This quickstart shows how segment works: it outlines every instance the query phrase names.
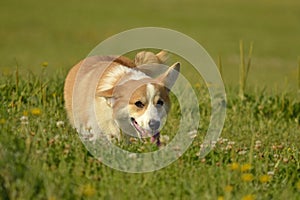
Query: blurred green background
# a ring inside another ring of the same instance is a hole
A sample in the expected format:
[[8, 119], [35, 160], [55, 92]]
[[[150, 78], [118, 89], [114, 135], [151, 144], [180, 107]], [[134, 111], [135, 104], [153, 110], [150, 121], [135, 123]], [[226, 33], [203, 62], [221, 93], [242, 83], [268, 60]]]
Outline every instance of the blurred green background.
[[254, 0], [250, 1], [232, 0], [207, 0], [203, 1], [191, 0], [180, 1], [176, 0], [165, 1], [161, 0], [118, 1], [114, 0], [106, 1], [86, 0], [61, 1], [55, 0], [42, 1], [32, 0], [1, 0], [0, 5], [0, 53], [1, 57], [0, 66], [1, 71], [5, 73], [13, 72], [18, 62], [20, 71], [38, 71], [44, 61], [49, 63], [48, 70], [49, 74], [61, 68], [65, 73], [71, 66], [84, 57], [99, 43], [106, 38], [122, 31], [137, 27], [152, 26], [164, 27], [176, 30], [186, 34], [198, 41], [205, 48], [215, 61], [221, 56], [223, 64], [223, 77], [227, 85], [238, 85], [239, 51], [239, 41], [244, 40], [246, 53], [250, 43], [254, 41], [253, 62], [249, 77], [249, 85], [296, 90], [297, 86], [297, 64], [300, 53], [300, 0]]

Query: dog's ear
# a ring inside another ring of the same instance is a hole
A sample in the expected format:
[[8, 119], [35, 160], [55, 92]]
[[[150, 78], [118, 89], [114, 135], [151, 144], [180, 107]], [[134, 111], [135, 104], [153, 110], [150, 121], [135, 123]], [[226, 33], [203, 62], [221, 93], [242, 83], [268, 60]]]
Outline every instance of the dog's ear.
[[156, 54], [156, 56], [159, 60], [161, 64], [166, 63], [169, 57], [169, 56], [168, 52], [167, 52], [163, 50], [161, 51], [160, 52]]
[[96, 91], [96, 96], [99, 97], [104, 97], [106, 100], [108, 106], [113, 107], [114, 101], [115, 103], [115, 97], [114, 99], [113, 93], [115, 88], [111, 88], [111, 89], [99, 91]]
[[137, 66], [145, 64], [152, 64], [156, 63], [159, 64], [163, 64], [167, 61], [168, 57], [168, 53], [165, 51], [160, 51], [159, 53], [155, 54], [152, 52], [144, 51], [142, 51], [138, 53], [137, 54], [135, 57], [135, 61], [134, 61]]
[[[165, 67], [162, 67], [161, 65], [166, 63], [166, 62], [168, 58], [168, 52], [164, 51], [160, 51], [159, 53], [155, 54], [151, 52], [139, 52], [141, 53], [137, 54], [136, 59], [137, 66], [136, 68], [152, 78], [157, 78], [157, 77], [165, 72]], [[145, 59], [141, 63], [141, 58]]]
[[171, 89], [175, 83], [178, 77], [180, 70], [180, 64], [181, 63], [177, 62], [170, 67], [169, 67], [167, 71], [158, 77], [157, 80], [163, 84], [163, 85], [169, 89]]
[[96, 96], [100, 97], [111, 98], [113, 97], [113, 94], [114, 88], [110, 88], [112, 89], [104, 90], [100, 90], [102, 91], [97, 90], [96, 92]]

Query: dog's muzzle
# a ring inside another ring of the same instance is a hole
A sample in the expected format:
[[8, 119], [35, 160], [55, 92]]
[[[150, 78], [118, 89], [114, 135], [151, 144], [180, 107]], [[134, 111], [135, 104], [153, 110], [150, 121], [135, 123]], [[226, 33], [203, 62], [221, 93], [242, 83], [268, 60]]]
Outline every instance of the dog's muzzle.
[[147, 131], [140, 126], [133, 117], [132, 119], [131, 117], [131, 122], [133, 126], [137, 131], [139, 135], [138, 135], [141, 140], [143, 141], [143, 138], [148, 137], [150, 134], [151, 138], [151, 142], [154, 143], [156, 140], [156, 143], [159, 147], [160, 143], [160, 139], [159, 141], [160, 134], [159, 130], [158, 130], [160, 126], [160, 122], [156, 120], [150, 120], [149, 122], [149, 126], [152, 130], [152, 132]]
[[151, 119], [149, 122], [149, 127], [154, 131], [159, 129], [160, 125], [160, 121], [155, 120]]

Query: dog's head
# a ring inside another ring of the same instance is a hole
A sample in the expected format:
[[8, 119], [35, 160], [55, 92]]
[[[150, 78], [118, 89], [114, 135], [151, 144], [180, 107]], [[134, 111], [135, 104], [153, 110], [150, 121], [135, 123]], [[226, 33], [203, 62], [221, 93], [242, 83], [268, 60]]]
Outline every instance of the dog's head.
[[113, 117], [123, 131], [134, 136], [145, 137], [153, 136], [157, 134], [163, 126], [165, 118], [170, 108], [169, 92], [177, 79], [180, 68], [180, 63], [176, 63], [168, 68], [164, 68], [164, 72], [154, 78], [150, 76], [146, 76], [140, 79], [134, 79], [125, 81], [125, 82], [105, 91], [101, 91], [98, 95], [106, 98], [108, 103], [113, 108]]
[[163, 125], [163, 121], [168, 112], [170, 108], [171, 103], [169, 97], [169, 92], [171, 88], [174, 84], [178, 76], [180, 65], [181, 64], [177, 63], [172, 66], [163, 74], [157, 78], [153, 80], [145, 80], [145, 83], [138, 83], [141, 85], [134, 90], [130, 98], [128, 106], [128, 111], [131, 123], [133, 126], [142, 137], [152, 136], [159, 132], [159, 131]]

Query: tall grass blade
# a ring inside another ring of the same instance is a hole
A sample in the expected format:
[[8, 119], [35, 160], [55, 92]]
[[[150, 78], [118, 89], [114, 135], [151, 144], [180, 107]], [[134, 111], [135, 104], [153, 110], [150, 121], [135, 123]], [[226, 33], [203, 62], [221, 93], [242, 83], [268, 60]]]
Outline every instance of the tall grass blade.
[[241, 99], [245, 98], [244, 97], [245, 83], [245, 66], [244, 51], [244, 47], [243, 40], [240, 40], [240, 45], [239, 43], [240, 49], [240, 69], [239, 86], [239, 94]]
[[16, 94], [18, 94], [18, 90], [19, 80], [19, 65], [16, 59], [15, 58], [16, 65], [15, 78], [16, 90]]
[[245, 98], [244, 97], [246, 85], [248, 77], [252, 62], [253, 43], [252, 41], [250, 44], [247, 61], [247, 65], [246, 65], [244, 49], [244, 45], [242, 39], [240, 42], [240, 66], [239, 89], [239, 94], [241, 99]]
[[218, 65], [221, 77], [223, 78], [223, 68], [222, 59], [220, 55], [218, 57]]
[[300, 92], [300, 56], [298, 59], [298, 92]]
[[245, 77], [246, 75], [245, 80], [246, 78], [245, 82], [245, 86], [247, 81], [247, 80], [250, 69], [252, 62], [252, 58], [253, 46], [253, 42], [250, 43], [250, 44], [248, 56], [248, 60], [247, 65], [246, 74]]

